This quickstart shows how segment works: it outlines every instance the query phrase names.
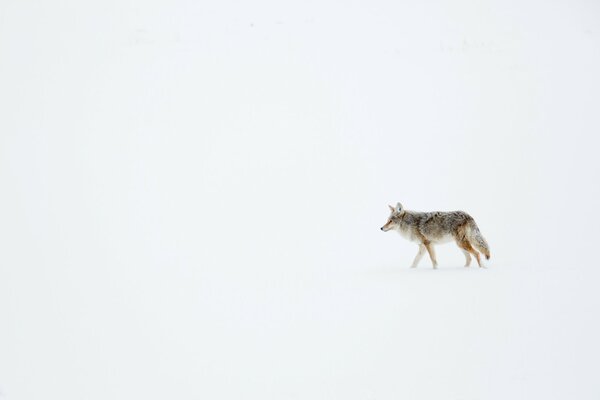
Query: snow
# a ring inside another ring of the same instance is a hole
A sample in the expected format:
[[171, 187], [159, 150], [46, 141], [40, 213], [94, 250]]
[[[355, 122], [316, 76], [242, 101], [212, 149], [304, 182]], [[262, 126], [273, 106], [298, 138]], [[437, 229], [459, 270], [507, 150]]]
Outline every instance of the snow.
[[[69, 399], [538, 399], [598, 399], [600, 392], [596, 371], [600, 356], [597, 283], [600, 275], [596, 259], [600, 163], [597, 158], [600, 90], [600, 9], [585, 1], [556, 3], [495, 1], [416, 4], [380, 1], [342, 4], [331, 1], [294, 3], [266, 2], [135, 2], [2, 2], [0, 10], [0, 300], [0, 400]], [[423, 211], [463, 209], [474, 217], [493, 252], [487, 268], [463, 268], [464, 256], [454, 244], [436, 246], [439, 268], [434, 271], [426, 254], [417, 270], [409, 268], [418, 248], [393, 232], [381, 232], [391, 205], [399, 201], [408, 209]]]

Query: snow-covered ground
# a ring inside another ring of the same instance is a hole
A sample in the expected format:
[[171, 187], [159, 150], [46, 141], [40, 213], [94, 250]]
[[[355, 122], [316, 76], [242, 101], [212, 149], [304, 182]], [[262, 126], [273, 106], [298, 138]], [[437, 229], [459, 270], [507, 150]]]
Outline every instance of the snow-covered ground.
[[[0, 400], [161, 399], [598, 399], [600, 271], [594, 250], [598, 245], [600, 83], [600, 7], [590, 2], [493, 1], [481, 3], [313, 2], [71, 1], [0, 1]], [[396, 201], [413, 210], [466, 210], [475, 217], [493, 252], [487, 269], [463, 268], [463, 255], [452, 243], [437, 247], [439, 269], [434, 271], [426, 256], [417, 270], [408, 268], [418, 248], [394, 233], [379, 230]]]
[[6, 398], [202, 398], [379, 399], [410, 398], [419, 399], [594, 398], [600, 389], [597, 377], [598, 297], [596, 285], [580, 267], [537, 271], [527, 267], [494, 266], [487, 270], [456, 268], [408, 270], [391, 262], [359, 267], [298, 268], [282, 260], [279, 271], [253, 268], [242, 271], [225, 270], [208, 273], [193, 264], [165, 267], [149, 266], [145, 274], [124, 264], [108, 271], [100, 265], [65, 268], [59, 274], [5, 279], [4, 288], [19, 287], [19, 293], [4, 294], [3, 315], [9, 324], [4, 328], [2, 371]]

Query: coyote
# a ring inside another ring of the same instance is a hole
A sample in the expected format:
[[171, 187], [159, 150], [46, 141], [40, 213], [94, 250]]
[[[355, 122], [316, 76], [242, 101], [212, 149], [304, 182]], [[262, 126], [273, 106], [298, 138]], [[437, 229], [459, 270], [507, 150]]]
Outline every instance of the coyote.
[[396, 207], [389, 206], [391, 213], [385, 225], [379, 228], [383, 231], [396, 230], [404, 237], [419, 244], [419, 250], [410, 268], [416, 268], [426, 249], [432, 261], [433, 269], [438, 267], [433, 245], [454, 240], [464, 254], [466, 259], [465, 267], [469, 267], [471, 262], [471, 254], [476, 258], [480, 268], [484, 267], [479, 252], [481, 252], [489, 261], [490, 253], [488, 245], [472, 217], [463, 211], [443, 212], [418, 212], [405, 210], [401, 204], [397, 203]]

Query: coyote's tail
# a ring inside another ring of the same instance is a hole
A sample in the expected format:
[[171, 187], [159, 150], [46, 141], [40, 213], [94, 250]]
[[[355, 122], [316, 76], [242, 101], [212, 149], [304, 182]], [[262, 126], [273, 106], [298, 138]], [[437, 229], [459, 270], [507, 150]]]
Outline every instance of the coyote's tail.
[[474, 220], [471, 220], [469, 227], [470, 228], [467, 236], [470, 244], [483, 254], [489, 260], [490, 256], [490, 252], [489, 247], [487, 242], [481, 233], [479, 229]]

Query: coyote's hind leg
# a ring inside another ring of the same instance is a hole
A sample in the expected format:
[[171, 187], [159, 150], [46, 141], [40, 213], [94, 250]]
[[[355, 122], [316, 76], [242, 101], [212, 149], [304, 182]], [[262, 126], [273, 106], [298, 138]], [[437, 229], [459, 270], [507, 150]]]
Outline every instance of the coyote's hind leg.
[[469, 252], [463, 249], [461, 249], [464, 255], [466, 260], [465, 267], [469, 267], [471, 263], [472, 259], [472, 258]]
[[467, 240], [459, 240], [461, 241], [457, 241], [458, 246], [462, 249], [473, 255], [476, 259], [480, 268], [483, 268], [484, 266], [481, 261], [480, 256], [480, 255], [471, 245]]

